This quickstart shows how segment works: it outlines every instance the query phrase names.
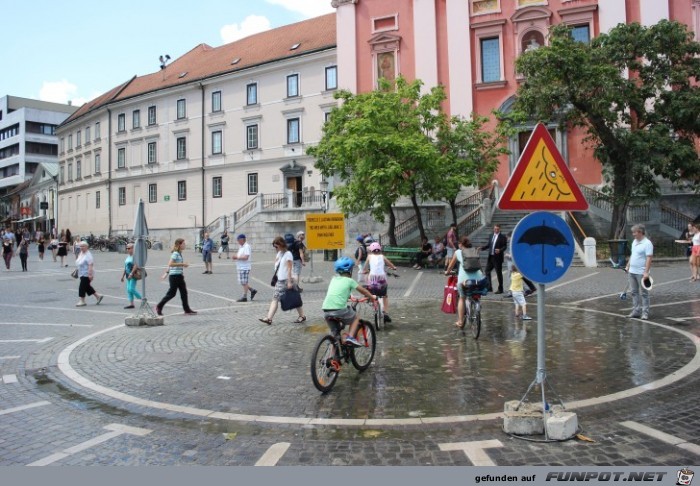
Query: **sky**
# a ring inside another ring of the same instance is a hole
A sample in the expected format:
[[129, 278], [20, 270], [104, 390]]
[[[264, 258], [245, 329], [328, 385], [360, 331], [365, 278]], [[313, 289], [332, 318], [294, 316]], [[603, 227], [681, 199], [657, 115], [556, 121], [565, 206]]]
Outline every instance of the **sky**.
[[83, 104], [136, 75], [148, 74], [160, 70], [159, 56], [167, 54], [174, 60], [201, 43], [216, 47], [252, 34], [328, 13], [334, 12], [330, 0], [124, 0], [117, 1], [87, 0], [0, 0], [2, 19], [0, 50], [0, 97], [7, 95], [64, 103]]

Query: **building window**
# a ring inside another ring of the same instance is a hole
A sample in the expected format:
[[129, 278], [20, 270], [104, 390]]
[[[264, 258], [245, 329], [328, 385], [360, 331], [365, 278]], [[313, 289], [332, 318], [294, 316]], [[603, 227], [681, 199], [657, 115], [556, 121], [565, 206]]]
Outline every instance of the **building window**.
[[299, 96], [299, 74], [294, 74], [287, 76], [287, 97], [294, 97]]
[[73, 167], [72, 163], [69, 163], [67, 173], [68, 171], [68, 182], [72, 182], [73, 180]]
[[101, 170], [101, 155], [100, 153], [96, 153], [94, 157], [94, 173], [96, 174], [100, 174]]
[[181, 160], [186, 159], [187, 155], [186, 148], [186, 138], [184, 137], [179, 137], [181, 138], [177, 138], [177, 154], [176, 156], [177, 160]]
[[326, 90], [333, 90], [337, 89], [338, 85], [337, 80], [337, 66], [333, 66], [325, 68], [325, 86]]
[[156, 203], [157, 201], [157, 184], [148, 184], [148, 191], [149, 203]]
[[292, 118], [287, 120], [287, 143], [291, 144], [300, 143], [300, 131], [299, 118]]
[[184, 99], [179, 99], [181, 100], [177, 100], [177, 119], [182, 119], [186, 118], [186, 100]]
[[117, 131], [120, 132], [124, 132], [125, 130], [125, 113], [124, 115], [123, 113], [118, 115], [118, 124]]
[[118, 190], [118, 203], [121, 207], [122, 206], [126, 205], [126, 188], [124, 187], [119, 187]]
[[90, 133], [90, 128], [88, 125], [85, 129], [85, 143], [87, 144], [91, 142]]
[[96, 209], [99, 209], [101, 205], [101, 195], [100, 191], [96, 191], [95, 194], [95, 199]]
[[246, 94], [247, 92], [246, 103], [248, 105], [254, 105], [258, 103], [257, 83], [251, 83], [246, 86]]
[[156, 106], [150, 106], [148, 109], [148, 125], [151, 126], [155, 125], [157, 122], [157, 113]]
[[588, 24], [583, 25], [578, 25], [572, 27], [571, 35], [573, 40], [586, 44], [590, 44], [590, 28]]
[[119, 148], [118, 151], [117, 164], [117, 168], [120, 169], [124, 169], [126, 166], [126, 155], [125, 148]]
[[151, 164], [155, 164], [157, 161], [157, 146], [156, 142], [149, 142], [148, 145], [148, 163]]
[[81, 132], [79, 129], [76, 134], [76, 147], [81, 147], [82, 143]]
[[497, 81], [501, 80], [500, 63], [500, 40], [497, 36], [493, 38], [488, 38], [480, 39], [481, 55], [481, 79], [484, 83]]
[[134, 110], [132, 114], [132, 129], [136, 129], [140, 128], [140, 110]]
[[[59, 143], [59, 149], [60, 153], [64, 153], [65, 151], [65, 138], [63, 137], [61, 137]], [[1, 140], [3, 138], [1, 137], [0, 137]]]
[[221, 154], [222, 150], [221, 145], [221, 139], [222, 133], [220, 129], [216, 131], [211, 133], [211, 152], [213, 155], [217, 155]]
[[222, 110], [222, 106], [221, 102], [222, 100], [221, 95], [221, 91], [216, 91], [212, 93], [212, 112], [219, 112]]
[[96, 122], [95, 125], [95, 140], [99, 140], [101, 137], [101, 126], [100, 122]]
[[59, 182], [60, 184], [64, 184], [65, 182], [64, 171], [64, 167], [65, 166], [61, 165], [59, 175]]
[[249, 174], [248, 175], [248, 195], [254, 195], [258, 193], [258, 174], [256, 173], [251, 173]]
[[186, 200], [187, 196], [186, 181], [178, 181], [178, 201], [182, 201]]
[[222, 196], [222, 178], [221, 176], [217, 176], [212, 178], [212, 194], [214, 198], [221, 198]]
[[246, 146], [248, 150], [259, 149], [258, 128], [258, 124], [253, 125], [248, 125], [246, 128]]
[[81, 161], [76, 161], [76, 179], [79, 180], [82, 178], [82, 166]]
[[73, 148], [73, 138], [72, 134], [69, 134], [68, 139], [68, 150], [72, 150]]

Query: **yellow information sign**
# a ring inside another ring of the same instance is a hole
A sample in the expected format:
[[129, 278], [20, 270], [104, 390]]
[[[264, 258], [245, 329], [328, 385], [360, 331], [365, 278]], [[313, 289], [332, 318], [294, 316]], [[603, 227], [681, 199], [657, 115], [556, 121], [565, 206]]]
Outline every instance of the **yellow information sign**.
[[588, 210], [588, 204], [562, 157], [549, 133], [543, 124], [538, 124], [528, 142], [519, 161], [507, 183], [498, 204], [499, 208], [503, 210]]
[[311, 250], [326, 250], [343, 249], [345, 246], [345, 216], [341, 213], [315, 213], [313, 214], [306, 214], [306, 247]]

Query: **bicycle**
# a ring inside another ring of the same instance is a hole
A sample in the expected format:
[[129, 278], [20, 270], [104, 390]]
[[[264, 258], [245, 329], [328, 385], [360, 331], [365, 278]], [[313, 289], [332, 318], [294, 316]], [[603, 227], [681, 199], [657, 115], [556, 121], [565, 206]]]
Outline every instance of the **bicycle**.
[[314, 386], [323, 393], [331, 391], [336, 382], [343, 362], [352, 362], [353, 366], [360, 372], [365, 371], [370, 365], [374, 357], [376, 348], [376, 334], [372, 324], [368, 321], [361, 319], [356, 338], [363, 345], [358, 347], [348, 344], [344, 344], [341, 339], [341, 332], [345, 325], [340, 319], [330, 317], [325, 319], [331, 330], [330, 334], [321, 337], [315, 346], [312, 354], [310, 368], [311, 376]]
[[468, 326], [474, 339], [478, 339], [480, 334], [482, 325], [481, 306], [481, 298], [485, 291], [473, 280], [469, 280], [465, 282], [475, 282], [472, 284], [468, 284], [466, 292], [467, 296], [465, 300], [465, 310], [460, 329], [464, 330], [468, 322]]
[[[350, 298], [355, 303], [353, 307], [354, 311], [357, 307], [357, 303], [364, 303], [366, 302], [371, 306], [373, 315], [374, 324], [378, 332], [385, 325], [385, 318], [383, 297], [378, 295], [376, 300], [370, 301], [367, 298], [361, 299]], [[376, 295], [376, 289], [370, 284], [363, 284], [364, 287], [374, 295]], [[400, 278], [399, 274], [394, 273], [387, 271], [386, 273], [387, 277]]]

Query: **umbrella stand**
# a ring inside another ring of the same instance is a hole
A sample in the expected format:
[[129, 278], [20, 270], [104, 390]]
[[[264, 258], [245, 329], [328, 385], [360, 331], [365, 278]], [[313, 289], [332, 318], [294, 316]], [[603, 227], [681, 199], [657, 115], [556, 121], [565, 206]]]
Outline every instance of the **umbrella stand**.
[[539, 384], [541, 391], [542, 407], [545, 437], [549, 441], [546, 424], [549, 411], [551, 414], [551, 406], [546, 402], [545, 391], [545, 384], [555, 396], [558, 402], [564, 407], [564, 403], [554, 389], [547, 379], [545, 357], [545, 285], [538, 282], [537, 297], [537, 309], [538, 313], [537, 320], [537, 371], [535, 379], [531, 383], [515, 409], [518, 410], [533, 388], [535, 384]]

